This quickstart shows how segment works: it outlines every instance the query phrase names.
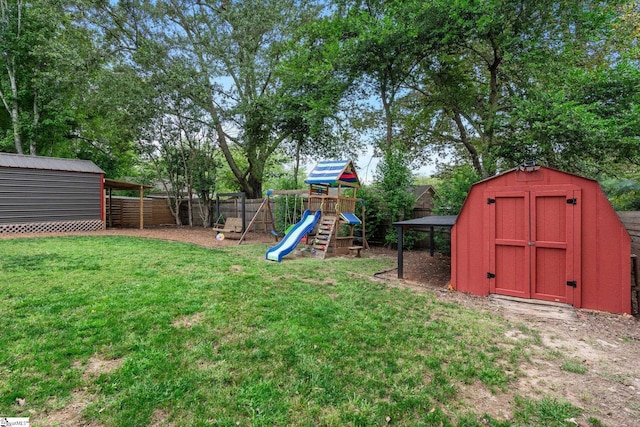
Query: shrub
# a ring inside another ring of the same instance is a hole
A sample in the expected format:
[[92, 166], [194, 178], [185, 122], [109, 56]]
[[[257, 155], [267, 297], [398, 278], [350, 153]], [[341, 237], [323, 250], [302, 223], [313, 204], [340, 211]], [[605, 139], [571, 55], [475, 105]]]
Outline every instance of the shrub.
[[[411, 218], [411, 214], [415, 204], [415, 198], [408, 188], [412, 185], [413, 175], [409, 167], [410, 159], [407, 153], [395, 148], [391, 148], [385, 151], [384, 156], [377, 169], [374, 184], [361, 190], [360, 195], [365, 201], [367, 210], [367, 237], [370, 242], [380, 242], [390, 246], [397, 246], [397, 233], [393, 222], [400, 221]], [[422, 237], [420, 233], [411, 231], [404, 234], [405, 239], [404, 246], [411, 249]]]
[[470, 165], [461, 165], [445, 170], [439, 174], [440, 182], [436, 188], [438, 196], [434, 201], [434, 213], [438, 215], [456, 215], [459, 213], [472, 185], [476, 182], [480, 180], [480, 177]]

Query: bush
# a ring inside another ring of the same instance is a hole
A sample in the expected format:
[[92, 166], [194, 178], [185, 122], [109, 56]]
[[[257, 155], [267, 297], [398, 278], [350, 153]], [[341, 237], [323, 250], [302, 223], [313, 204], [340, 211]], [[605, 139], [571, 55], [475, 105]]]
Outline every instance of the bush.
[[364, 185], [358, 191], [357, 196], [363, 200], [365, 204], [365, 229], [367, 241], [372, 244], [383, 244], [387, 219], [381, 212], [382, 199], [381, 194], [375, 186], [371, 185]]
[[620, 211], [631, 211], [640, 210], [640, 181], [633, 179], [610, 179], [602, 182], [603, 189], [607, 195], [615, 210]]
[[442, 172], [438, 176], [441, 180], [436, 189], [438, 195], [434, 201], [434, 208], [433, 210], [436, 215], [458, 215], [472, 185], [476, 182], [480, 180], [480, 177], [470, 165], [462, 165], [453, 167]]
[[[377, 242], [392, 246], [397, 246], [397, 233], [393, 222], [400, 221], [411, 218], [411, 213], [415, 205], [415, 199], [409, 188], [412, 184], [413, 176], [409, 167], [410, 161], [408, 155], [400, 150], [392, 148], [385, 151], [383, 160], [379, 163], [376, 173], [376, 181], [369, 187], [361, 189], [360, 196], [366, 202], [367, 216], [367, 239], [371, 242]], [[411, 248], [422, 238], [421, 233], [411, 231], [404, 234], [404, 247]]]

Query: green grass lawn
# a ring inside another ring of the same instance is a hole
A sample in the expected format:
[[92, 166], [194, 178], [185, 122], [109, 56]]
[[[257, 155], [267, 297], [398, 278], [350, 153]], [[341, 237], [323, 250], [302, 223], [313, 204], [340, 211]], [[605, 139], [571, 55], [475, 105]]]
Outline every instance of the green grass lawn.
[[504, 332], [509, 326], [500, 318], [436, 300], [432, 295], [391, 288], [368, 279], [374, 272], [393, 267], [389, 260], [367, 258], [287, 259], [280, 264], [264, 261], [265, 245], [237, 246], [214, 250], [173, 242], [109, 236], [0, 240], [0, 416], [30, 416], [34, 426], [78, 402], [82, 422], [108, 426], [183, 425], [274, 426], [411, 425], [460, 426], [561, 425], [580, 410], [563, 402], [516, 399], [511, 421], [493, 419], [457, 398], [464, 387], [484, 387], [497, 393], [505, 392], [533, 342], [505, 343]]

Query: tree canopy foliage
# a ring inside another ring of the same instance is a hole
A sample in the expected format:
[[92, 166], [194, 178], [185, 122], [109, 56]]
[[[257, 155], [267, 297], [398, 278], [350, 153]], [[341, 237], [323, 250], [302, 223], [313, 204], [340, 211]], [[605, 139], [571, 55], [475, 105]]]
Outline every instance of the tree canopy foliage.
[[[383, 159], [405, 158], [414, 165], [429, 162], [468, 165], [479, 178], [491, 176], [528, 159], [597, 179], [636, 178], [640, 162], [640, 69], [640, 10], [635, 0], [454, 0], [207, 0], [114, 0], [0, 1], [0, 88], [2, 136], [0, 150], [92, 159], [116, 177], [135, 173], [135, 163], [157, 161], [157, 170], [168, 182], [175, 155], [183, 159], [182, 178], [173, 184], [198, 193], [216, 188], [209, 180], [230, 176], [249, 197], [260, 197], [270, 164], [280, 164], [285, 156], [294, 163], [294, 186], [301, 161], [313, 157], [357, 156], [362, 144], [373, 144]], [[216, 168], [203, 182], [203, 169]]]
[[439, 154], [471, 164], [480, 176], [488, 177], [525, 159], [534, 159], [575, 172], [592, 175], [594, 164], [631, 160], [637, 164], [638, 128], [633, 116], [639, 100], [637, 88], [640, 80], [637, 64], [628, 54], [629, 49], [616, 42], [616, 37], [637, 42], [637, 21], [630, 25], [630, 16], [636, 11], [625, 2], [494, 0], [486, 2], [463, 1], [341, 2], [343, 18], [353, 22], [350, 42], [343, 45], [353, 59], [353, 71], [372, 89], [370, 95], [377, 98], [373, 113], [381, 122], [371, 124], [383, 131], [379, 141], [388, 148], [395, 141], [402, 141], [405, 149], [431, 156]]

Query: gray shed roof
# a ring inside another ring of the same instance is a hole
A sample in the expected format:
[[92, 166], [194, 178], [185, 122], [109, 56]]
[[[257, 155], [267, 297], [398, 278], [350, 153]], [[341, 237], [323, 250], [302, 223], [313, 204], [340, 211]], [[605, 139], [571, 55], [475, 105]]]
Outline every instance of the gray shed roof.
[[29, 169], [50, 170], [91, 173], [102, 174], [105, 172], [91, 161], [87, 160], [56, 158], [49, 157], [24, 155], [5, 153], [0, 153], [0, 167], [17, 168]]
[[457, 219], [458, 215], [451, 215], [447, 216], [429, 216], [397, 222], [394, 222], [393, 225], [400, 226], [404, 228], [417, 228], [421, 226], [438, 226], [449, 227], [454, 225]]

